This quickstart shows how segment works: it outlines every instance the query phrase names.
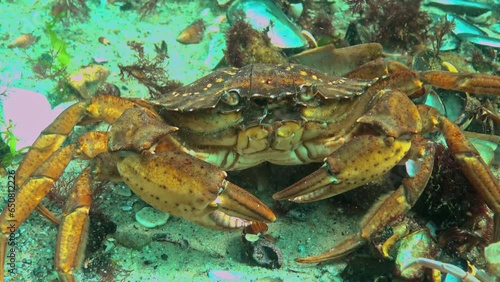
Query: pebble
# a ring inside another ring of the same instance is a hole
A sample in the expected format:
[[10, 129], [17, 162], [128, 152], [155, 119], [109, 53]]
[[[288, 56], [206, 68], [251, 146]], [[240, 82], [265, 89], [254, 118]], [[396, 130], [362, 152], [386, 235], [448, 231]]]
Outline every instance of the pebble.
[[149, 233], [142, 230], [138, 229], [133, 225], [128, 225], [130, 226], [125, 226], [119, 227], [114, 236], [117, 243], [128, 248], [139, 250], [143, 250], [141, 249], [152, 241], [151, 235]]
[[132, 194], [131, 189], [126, 186], [122, 184], [115, 184], [113, 188], [113, 192], [121, 196], [128, 197], [130, 197]]
[[307, 247], [305, 247], [307, 246], [303, 244], [299, 244], [297, 248], [299, 253], [301, 254], [305, 253]]
[[151, 207], [145, 207], [139, 211], [135, 214], [135, 217], [138, 223], [145, 227], [152, 228], [166, 224], [166, 223], [170, 216], [170, 214], [165, 212], [160, 211]]
[[128, 205], [124, 206], [122, 206], [119, 208], [123, 211], [130, 211], [134, 208], [132, 206]]

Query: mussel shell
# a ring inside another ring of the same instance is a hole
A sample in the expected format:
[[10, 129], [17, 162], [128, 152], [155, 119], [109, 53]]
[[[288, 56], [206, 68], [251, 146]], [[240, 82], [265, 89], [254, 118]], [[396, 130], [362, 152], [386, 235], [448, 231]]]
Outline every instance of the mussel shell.
[[459, 14], [465, 14], [469, 16], [473, 16], [475, 17], [488, 12], [494, 8], [490, 5], [481, 3], [477, 3], [472, 1], [452, 0], [430, 0], [426, 2], [426, 5], [436, 7], [444, 11]]
[[487, 36], [487, 33], [477, 27], [468, 21], [461, 17], [453, 14], [447, 14], [446, 16], [448, 21], [453, 22], [454, 26], [452, 31], [455, 35], [464, 34], [474, 34], [478, 35]]
[[481, 35], [465, 33], [457, 35], [461, 40], [464, 40], [480, 46], [490, 47], [495, 48], [500, 48], [500, 39]]

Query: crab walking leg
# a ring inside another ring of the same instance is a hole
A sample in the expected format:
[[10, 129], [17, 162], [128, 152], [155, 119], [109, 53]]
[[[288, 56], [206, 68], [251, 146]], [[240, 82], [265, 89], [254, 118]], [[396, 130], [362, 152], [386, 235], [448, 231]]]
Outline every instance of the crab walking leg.
[[92, 97], [90, 101], [80, 102], [71, 106], [62, 113], [45, 129], [41, 133], [30, 148], [18, 169], [16, 175], [16, 180], [19, 187], [23, 185], [24, 181], [29, 178], [33, 171], [45, 162], [49, 156], [59, 148], [76, 125], [84, 119], [88, 118], [92, 121], [104, 121], [111, 124], [120, 117], [123, 112], [127, 109], [132, 107], [137, 104], [132, 101], [112, 96], [103, 95]]
[[86, 102], [81, 102], [71, 106], [60, 115], [46, 128], [42, 131], [40, 135], [31, 146], [24, 159], [17, 169], [16, 178], [17, 184], [20, 188], [29, 177], [30, 177], [34, 170], [41, 166], [55, 151], [59, 149], [68, 136], [72, 131], [74, 127], [85, 113]]
[[[98, 96], [87, 102], [80, 102], [67, 109], [41, 133], [28, 152], [19, 167], [16, 174], [16, 183], [19, 188], [15, 196], [16, 210], [12, 212], [5, 208], [0, 216], [0, 228], [2, 233], [0, 237], [0, 281], [3, 281], [6, 250], [8, 236], [13, 236], [17, 229], [36, 208], [50, 220], [56, 223], [60, 221], [46, 209], [39, 204], [53, 186], [75, 154], [75, 144], [60, 148], [63, 143], [74, 127], [85, 117], [95, 120], [115, 121], [125, 109], [132, 107], [137, 103], [111, 96]], [[111, 103], [117, 107], [109, 107]], [[113, 108], [111, 111], [106, 108]]]
[[[29, 178], [25, 181], [16, 194], [14, 203], [16, 203], [15, 211], [4, 210], [0, 216], [0, 226], [2, 233], [0, 240], [0, 281], [3, 281], [5, 257], [6, 253], [7, 240], [36, 208], [39, 207], [42, 200], [60, 177], [71, 160], [75, 157], [89, 159], [107, 150], [106, 145], [107, 133], [103, 132], [90, 132], [81, 136], [76, 144], [69, 145], [57, 150], [39, 167], [33, 172]], [[82, 220], [80, 211], [90, 205], [91, 199], [84, 195], [90, 193], [90, 186], [87, 179], [90, 172], [88, 167], [79, 177], [75, 184], [73, 192], [60, 221], [58, 237], [74, 237], [69, 240], [58, 239], [56, 254], [56, 260], [65, 261], [61, 263], [56, 262], [56, 269], [62, 269], [60, 273], [65, 273], [66, 266], [70, 256], [77, 257], [78, 252], [70, 250], [83, 243], [75, 244], [74, 236], [83, 230], [75, 221]], [[60, 252], [65, 259], [58, 259]], [[80, 236], [85, 237], [83, 232]], [[72, 281], [62, 279], [64, 281]], [[60, 264], [63, 266], [57, 267]]]
[[58, 150], [51, 155], [41, 166], [37, 168], [23, 184], [15, 195], [15, 210], [10, 211], [8, 208], [5, 208], [0, 216], [0, 228], [2, 233], [0, 239], [0, 281], [3, 281], [7, 242], [9, 236], [14, 236], [14, 234], [19, 227], [33, 211], [36, 207], [50, 190], [53, 185], [60, 176], [72, 158], [75, 146], [69, 145]]
[[[60, 115], [45, 129], [41, 133], [30, 148], [18, 169], [16, 175], [16, 186], [21, 187], [35, 169], [44, 163], [50, 155], [58, 149], [66, 139], [76, 125], [86, 118], [90, 120], [90, 122], [105, 121], [111, 124], [127, 109], [133, 107], [139, 100], [135, 102], [117, 97], [111, 96], [103, 95], [93, 97], [88, 101], [75, 104], [68, 108]], [[38, 212], [48, 219], [58, 225], [60, 220], [54, 216], [50, 211], [40, 204], [36, 208]]]
[[500, 186], [499, 182], [483, 160], [476, 149], [467, 139], [458, 126], [444, 117], [439, 116], [437, 120], [439, 128], [445, 138], [448, 145], [455, 157], [465, 175], [472, 185], [481, 196], [488, 206], [494, 213], [494, 221], [493, 242], [498, 242], [500, 239]]
[[500, 76], [487, 75], [475, 73], [469, 74], [458, 73], [443, 71], [424, 71], [419, 74], [419, 77], [422, 82], [439, 88], [479, 94], [485, 94], [500, 95]]
[[323, 261], [330, 260], [342, 257], [356, 250], [365, 244], [373, 234], [382, 228], [393, 219], [404, 214], [410, 210], [419, 198], [425, 187], [431, 175], [434, 163], [435, 148], [430, 142], [420, 137], [416, 136], [413, 142], [412, 147], [408, 155], [412, 159], [416, 159], [421, 164], [419, 172], [413, 177], [404, 179], [401, 185], [395, 191], [384, 196], [375, 203], [364, 217], [361, 223], [360, 233], [351, 236], [329, 251], [320, 255], [295, 259], [300, 263], [317, 263]]
[[87, 167], [79, 176], [76, 180], [74, 185], [73, 190], [65, 207], [59, 227], [56, 246], [55, 259], [55, 268], [61, 281], [77, 281], [72, 273], [81, 267], [83, 260], [88, 232], [89, 218], [89, 212], [92, 201], [90, 178], [90, 167]]

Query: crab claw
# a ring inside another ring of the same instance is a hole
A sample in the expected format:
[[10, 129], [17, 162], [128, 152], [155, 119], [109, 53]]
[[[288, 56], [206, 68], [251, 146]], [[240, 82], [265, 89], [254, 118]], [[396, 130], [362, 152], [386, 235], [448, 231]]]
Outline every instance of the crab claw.
[[223, 179], [223, 190], [210, 205], [218, 209], [208, 214], [210, 221], [216, 224], [216, 226], [225, 228], [229, 227], [231, 229], [244, 227], [255, 221], [258, 222], [274, 222], [277, 218], [270, 209], [257, 198], [245, 190], [230, 182]]
[[[395, 140], [392, 138], [379, 137], [366, 135], [355, 138], [350, 142], [341, 147], [338, 151], [325, 159], [325, 165], [296, 183], [281, 191], [274, 194], [273, 198], [277, 200], [282, 200], [286, 199], [297, 203], [311, 202], [334, 196], [345, 192], [376, 179], [385, 173], [400, 161], [409, 149], [411, 144], [409, 140]], [[357, 152], [357, 158], [352, 159], [352, 152]]]
[[214, 229], [225, 230], [232, 230], [245, 227], [255, 221], [264, 222], [273, 222], [276, 218], [273, 212], [263, 203], [250, 193], [226, 180], [227, 174], [216, 167], [191, 156], [183, 152], [175, 151], [167, 151], [156, 154], [123, 153], [117, 160], [117, 168], [124, 182], [141, 198], [155, 208], [183, 218], [200, 225]]

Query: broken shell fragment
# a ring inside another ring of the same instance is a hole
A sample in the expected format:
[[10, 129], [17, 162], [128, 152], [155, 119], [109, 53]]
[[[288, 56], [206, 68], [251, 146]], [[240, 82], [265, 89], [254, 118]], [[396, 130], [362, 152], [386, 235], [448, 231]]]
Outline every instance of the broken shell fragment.
[[106, 38], [102, 36], [101, 35], [98, 39], [98, 42], [104, 45], [110, 45], [110, 43], [109, 39]]
[[205, 25], [203, 21], [204, 20], [199, 19], [191, 24], [182, 31], [179, 35], [176, 40], [181, 43], [184, 44], [196, 44], [200, 42], [203, 38], [205, 30]]
[[16, 48], [26, 49], [32, 45], [37, 42], [40, 37], [36, 37], [31, 34], [23, 34], [6, 46], [11, 49]]
[[111, 72], [105, 67], [97, 64], [95, 65], [91, 65], [78, 70], [75, 72], [67, 76], [68, 84], [78, 92], [83, 98], [87, 98], [93, 95], [99, 87], [101, 85], [102, 85]]
[[282, 252], [276, 245], [269, 241], [265, 238], [257, 238], [254, 236], [250, 236], [250, 240], [244, 240], [244, 247], [243, 254], [245, 258], [253, 263], [266, 268], [273, 269], [278, 269], [282, 266], [283, 262], [283, 257]]

